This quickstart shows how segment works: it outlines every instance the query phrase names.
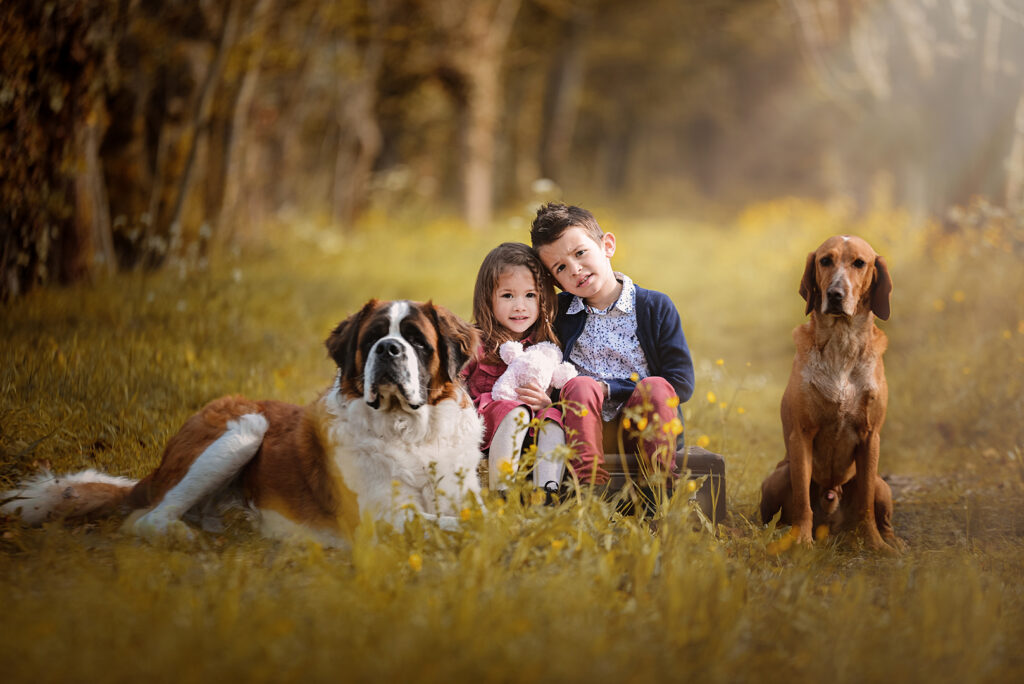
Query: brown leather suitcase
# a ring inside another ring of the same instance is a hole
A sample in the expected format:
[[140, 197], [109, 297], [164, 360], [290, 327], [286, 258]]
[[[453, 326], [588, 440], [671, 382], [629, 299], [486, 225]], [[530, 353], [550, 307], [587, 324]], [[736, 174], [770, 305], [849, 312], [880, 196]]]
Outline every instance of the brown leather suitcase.
[[[695, 480], [706, 475], [707, 477], [700, 486], [691, 496], [698, 504], [705, 515], [715, 524], [725, 521], [726, 510], [726, 485], [725, 462], [722, 456], [697, 446], [688, 446], [680, 449], [675, 455], [678, 471], [686, 474], [687, 479]], [[642, 473], [636, 454], [623, 455], [616, 453], [606, 453], [604, 466], [610, 476], [607, 488], [608, 493], [619, 492], [631, 479], [641, 492], [641, 496], [650, 499], [651, 485]]]

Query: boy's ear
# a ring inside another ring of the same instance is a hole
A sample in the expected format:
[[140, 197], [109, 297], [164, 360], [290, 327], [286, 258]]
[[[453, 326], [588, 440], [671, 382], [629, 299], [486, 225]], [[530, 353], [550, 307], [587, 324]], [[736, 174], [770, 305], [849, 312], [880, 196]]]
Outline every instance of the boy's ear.
[[610, 232], [606, 232], [602, 237], [602, 244], [605, 256], [610, 258], [614, 255], [616, 246], [616, 240], [614, 234]]

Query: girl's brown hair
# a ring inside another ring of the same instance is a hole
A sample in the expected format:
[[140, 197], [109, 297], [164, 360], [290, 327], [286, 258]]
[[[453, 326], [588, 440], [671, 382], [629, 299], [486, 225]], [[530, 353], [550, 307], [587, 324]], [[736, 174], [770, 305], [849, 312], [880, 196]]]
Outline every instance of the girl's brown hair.
[[555, 308], [555, 295], [551, 278], [537, 256], [529, 246], [521, 243], [505, 242], [496, 247], [487, 254], [480, 267], [475, 285], [473, 303], [473, 319], [481, 333], [483, 349], [483, 360], [494, 363], [499, 359], [498, 350], [501, 344], [514, 338], [495, 318], [492, 308], [492, 299], [500, 276], [508, 268], [519, 266], [525, 267], [532, 273], [537, 291], [539, 308], [537, 321], [525, 333], [534, 343], [546, 341], [558, 344], [552, 325]]

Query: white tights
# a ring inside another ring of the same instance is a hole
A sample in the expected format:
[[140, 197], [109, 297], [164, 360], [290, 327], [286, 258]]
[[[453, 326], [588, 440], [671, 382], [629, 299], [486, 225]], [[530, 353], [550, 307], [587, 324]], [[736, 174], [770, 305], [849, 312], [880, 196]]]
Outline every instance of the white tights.
[[556, 423], [546, 420], [541, 426], [537, 440], [537, 458], [533, 471], [534, 486], [547, 489], [553, 488], [557, 490], [563, 476], [565, 467], [564, 459], [561, 454], [555, 455], [556, 448], [565, 445], [565, 437], [563, 429]]
[[[516, 407], [505, 416], [496, 429], [491, 442], [488, 467], [490, 490], [507, 490], [507, 482], [517, 469], [530, 418], [530, 412], [525, 407]], [[564, 472], [564, 461], [553, 458], [553, 453], [557, 447], [565, 444], [564, 432], [559, 425], [546, 420], [540, 428], [537, 440], [537, 458], [533, 472], [534, 485], [542, 488], [550, 482], [557, 488]]]

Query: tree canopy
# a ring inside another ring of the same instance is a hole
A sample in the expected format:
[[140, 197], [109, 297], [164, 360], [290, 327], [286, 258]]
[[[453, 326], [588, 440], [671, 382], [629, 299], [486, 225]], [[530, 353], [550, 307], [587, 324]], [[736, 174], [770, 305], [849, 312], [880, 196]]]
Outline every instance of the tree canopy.
[[1019, 210], [1024, 197], [1024, 14], [1001, 0], [743, 0], [636, 0], [348, 0], [339, 3], [275, 0], [209, 2], [196, 0], [9, 0], [0, 5], [0, 298], [9, 298], [40, 282], [77, 279], [111, 269], [158, 267], [169, 255], [188, 252], [201, 259], [212, 247], [242, 240], [284, 207], [319, 212], [346, 229], [369, 207], [413, 214], [442, 206], [485, 228], [496, 212], [531, 198], [536, 180], [546, 179], [574, 198], [603, 198], [672, 211], [706, 205], [729, 207], [783, 194], [848, 197], [860, 205], [883, 200], [933, 215], [980, 194]]

